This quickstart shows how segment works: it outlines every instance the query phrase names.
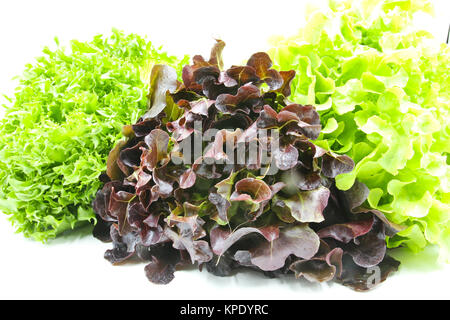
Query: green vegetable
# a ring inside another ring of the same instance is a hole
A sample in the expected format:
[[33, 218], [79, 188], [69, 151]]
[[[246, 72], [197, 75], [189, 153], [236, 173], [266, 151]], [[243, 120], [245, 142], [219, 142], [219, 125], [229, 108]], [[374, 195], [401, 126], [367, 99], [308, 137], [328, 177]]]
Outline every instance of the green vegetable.
[[388, 247], [407, 246], [417, 252], [430, 243], [441, 246], [441, 259], [449, 260], [450, 172], [449, 168], [450, 136], [449, 108], [450, 104], [450, 50], [447, 45], [438, 43], [428, 32], [413, 29], [413, 14], [419, 11], [432, 12], [430, 1], [410, 0], [393, 1], [389, 0], [341, 1], [331, 0], [327, 10], [312, 9], [305, 27], [295, 37], [274, 39], [275, 48], [270, 52], [279, 68], [294, 68], [299, 75], [292, 83], [293, 101], [304, 104], [316, 104], [324, 128], [316, 143], [323, 148], [352, 157], [357, 165], [352, 172], [336, 177], [337, 186], [343, 190], [349, 189], [357, 179], [371, 188], [368, 200], [370, 206], [383, 212], [392, 222], [404, 225], [404, 230], [388, 240]]
[[116, 30], [108, 37], [98, 35], [90, 42], [71, 41], [69, 49], [62, 48], [56, 38], [57, 49], [53, 50], [45, 47], [43, 56], [36, 59], [36, 63], [27, 65], [11, 105], [5, 106], [6, 114], [0, 123], [0, 209], [9, 216], [13, 223], [25, 236], [44, 241], [95, 217], [90, 204], [101, 183], [97, 178], [106, 168], [106, 159], [110, 150], [121, 136], [122, 125], [135, 122], [146, 109], [149, 71], [154, 63], [162, 62], [174, 66], [178, 72], [185, 61], [180, 61], [153, 47], [151, 43], [137, 35], [126, 35]]

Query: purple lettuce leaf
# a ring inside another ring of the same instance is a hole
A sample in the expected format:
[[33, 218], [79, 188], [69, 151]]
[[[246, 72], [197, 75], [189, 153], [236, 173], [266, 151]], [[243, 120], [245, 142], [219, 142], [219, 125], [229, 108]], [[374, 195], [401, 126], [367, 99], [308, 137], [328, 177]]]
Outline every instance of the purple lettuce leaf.
[[372, 289], [387, 279], [387, 278], [392, 272], [397, 271], [400, 264], [398, 261], [387, 255], [384, 258], [381, 263], [377, 264], [378, 269], [369, 269], [356, 265], [351, 257], [347, 255], [343, 255], [343, 269], [342, 276], [337, 279], [338, 282], [357, 291], [367, 291]]
[[[358, 182], [348, 191], [337, 190], [334, 178], [353, 169], [354, 163], [349, 157], [328, 152], [312, 143], [322, 131], [319, 116], [314, 106], [294, 104], [288, 100], [295, 71], [276, 71], [268, 55], [260, 52], [252, 55], [245, 66], [233, 66], [225, 71], [222, 56], [225, 42], [218, 40], [211, 51], [210, 60], [195, 55], [192, 64], [183, 67], [182, 82], [177, 81], [172, 69], [157, 64], [151, 74], [149, 96], [149, 111], [134, 124], [123, 126], [124, 139], [119, 141], [108, 157], [106, 172], [100, 178], [104, 186], [98, 192], [92, 204], [99, 221], [94, 229], [94, 235], [104, 241], [111, 241], [113, 247], [105, 253], [105, 258], [115, 265], [133, 257], [146, 261], [145, 273], [151, 283], [166, 284], [173, 280], [175, 270], [194, 263], [217, 276], [228, 276], [243, 268], [255, 270], [270, 278], [283, 276], [302, 277], [315, 282], [336, 281], [358, 290], [367, 290], [370, 286], [367, 270], [380, 267], [382, 282], [399, 264], [387, 256], [386, 237], [400, 230], [380, 212], [370, 209], [367, 202], [368, 188]], [[209, 141], [202, 140], [202, 154], [189, 153], [186, 147], [193, 149], [195, 139], [202, 137], [209, 129], [217, 129]], [[270, 129], [277, 137], [260, 135], [261, 129]]]
[[[206, 236], [205, 230], [201, 227], [205, 222], [197, 216], [185, 217], [179, 217], [171, 215], [170, 217], [166, 218], [167, 225], [164, 231], [165, 235], [173, 242], [173, 248], [180, 250], [187, 250], [191, 258], [192, 263], [198, 262], [201, 263], [207, 262], [212, 259], [213, 255], [208, 242], [199, 239]], [[174, 231], [171, 227], [176, 226], [178, 230]]]
[[322, 213], [327, 205], [330, 192], [327, 188], [321, 186], [315, 190], [303, 191], [298, 191], [296, 195], [288, 199], [284, 200], [286, 206], [290, 209], [292, 217], [294, 217], [297, 221], [305, 223], [306, 222], [314, 222], [318, 223], [323, 221], [324, 217]]
[[273, 271], [283, 267], [287, 258], [292, 254], [299, 258], [310, 259], [318, 252], [320, 241], [316, 233], [305, 224], [301, 225], [297, 225], [281, 229], [278, 238], [270, 242], [268, 241], [262, 242], [260, 246], [250, 250], [251, 258], [251, 263], [256, 266], [265, 271]]
[[232, 245], [238, 241], [243, 237], [251, 233], [257, 233], [264, 237], [267, 241], [271, 242], [279, 237], [279, 228], [274, 226], [270, 226], [261, 228], [246, 227], [240, 228], [233, 232], [217, 227], [213, 228], [210, 232], [210, 239], [212, 250], [216, 255], [220, 256], [224, 254]]
[[260, 52], [251, 56], [246, 65], [254, 68], [259, 79], [263, 81], [269, 86], [270, 90], [277, 90], [282, 88], [284, 82], [283, 78], [277, 70], [271, 69], [272, 65], [272, 62], [268, 54], [264, 52]]
[[374, 222], [374, 218], [372, 217], [368, 219], [332, 225], [328, 227], [322, 229], [317, 232], [320, 238], [332, 238], [336, 240], [344, 243], [348, 243], [352, 240], [356, 238], [366, 234], [372, 229]]
[[232, 201], [245, 201], [250, 202], [255, 204], [259, 204], [266, 201], [271, 199], [273, 194], [271, 189], [263, 180], [252, 178], [246, 178], [239, 181], [235, 184], [235, 191], [231, 194], [230, 199]]
[[339, 277], [342, 272], [342, 262], [343, 250], [340, 248], [334, 248], [333, 250], [329, 250], [324, 256], [316, 257], [309, 260], [298, 260], [291, 264], [289, 268], [295, 273], [295, 277], [298, 278], [302, 276], [306, 279], [312, 282], [324, 282], [332, 280], [337, 276]]
[[225, 114], [234, 114], [239, 111], [248, 114], [250, 113], [250, 111], [257, 107], [262, 106], [262, 99], [261, 92], [259, 88], [252, 84], [247, 84], [239, 88], [236, 95], [230, 94], [225, 93], [218, 96], [215, 102], [216, 108], [221, 112]]
[[326, 177], [331, 178], [335, 178], [337, 175], [350, 172], [354, 169], [354, 163], [352, 159], [345, 155], [340, 155], [333, 157], [327, 154], [325, 154], [322, 159], [322, 172]]
[[118, 264], [132, 257], [135, 253], [135, 248], [138, 242], [138, 235], [133, 232], [129, 232], [122, 236], [119, 233], [117, 225], [113, 224], [110, 229], [110, 233], [113, 245], [113, 249], [106, 251], [104, 256], [106, 260], [107, 260], [113, 264]]

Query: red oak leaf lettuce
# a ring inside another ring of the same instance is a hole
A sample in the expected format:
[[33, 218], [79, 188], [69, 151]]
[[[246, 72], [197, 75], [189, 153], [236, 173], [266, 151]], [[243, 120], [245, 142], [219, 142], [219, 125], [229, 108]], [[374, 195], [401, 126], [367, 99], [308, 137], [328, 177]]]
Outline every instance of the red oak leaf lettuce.
[[168, 66], [156, 66], [152, 73], [148, 112], [136, 123], [124, 129], [125, 137], [110, 153], [107, 172], [102, 177], [104, 184], [93, 203], [99, 221], [93, 234], [103, 241], [112, 241], [113, 249], [107, 251], [104, 257], [114, 264], [123, 262], [133, 256], [147, 262], [145, 273], [151, 282], [165, 284], [174, 278], [175, 269], [190, 264], [195, 264], [218, 276], [227, 276], [246, 268], [262, 272], [269, 277], [294, 276], [320, 282], [333, 280], [358, 290], [366, 290], [372, 287], [368, 268], [380, 268], [379, 281], [383, 281], [389, 273], [397, 269], [398, 263], [387, 255], [385, 236], [396, 231], [396, 226], [389, 223], [380, 212], [368, 210], [365, 204], [368, 193], [364, 185], [357, 183], [348, 191], [339, 191], [335, 186], [335, 176], [352, 171], [355, 163], [348, 157], [327, 152], [313, 143], [321, 131], [320, 120], [314, 106], [296, 104], [288, 100], [291, 82], [295, 76], [295, 71], [278, 71], [272, 68], [272, 62], [266, 53], [255, 53], [245, 66], [234, 66], [224, 71], [221, 55], [225, 43], [217, 41], [208, 60], [200, 56], [194, 56], [193, 64], [183, 67], [183, 82], [178, 82]]

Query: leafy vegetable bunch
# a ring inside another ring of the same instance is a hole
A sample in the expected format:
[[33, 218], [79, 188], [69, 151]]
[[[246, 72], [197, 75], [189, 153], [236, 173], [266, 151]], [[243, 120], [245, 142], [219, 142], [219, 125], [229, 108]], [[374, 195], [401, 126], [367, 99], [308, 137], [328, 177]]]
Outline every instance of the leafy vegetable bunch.
[[0, 123], [0, 209], [8, 215], [18, 230], [27, 236], [43, 241], [95, 217], [90, 204], [101, 184], [98, 180], [100, 173], [105, 170], [108, 153], [120, 137], [122, 126], [136, 120], [146, 108], [146, 101], [148, 65], [157, 62], [163, 62], [176, 67], [180, 61], [153, 47], [151, 43], [137, 35], [125, 35], [117, 30], [109, 37], [97, 36], [90, 42], [72, 41], [68, 49], [59, 46], [54, 50], [45, 47], [43, 56], [37, 59], [36, 63], [27, 65], [11, 105], [5, 106], [6, 114]]
[[[366, 290], [385, 279], [390, 272], [396, 270], [399, 263], [386, 254], [386, 236], [399, 231], [377, 210], [369, 210], [365, 201], [369, 191], [363, 184], [357, 182], [347, 191], [339, 191], [335, 186], [335, 176], [352, 171], [354, 163], [348, 156], [335, 154], [312, 143], [319, 135], [321, 128], [319, 116], [313, 106], [296, 104], [289, 101], [291, 83], [295, 76], [293, 71], [276, 71], [266, 53], [255, 53], [244, 66], [234, 66], [224, 71], [221, 55], [224, 43], [219, 40], [212, 50], [210, 60], [195, 55], [192, 65], [183, 67], [182, 82], [177, 81], [176, 73], [171, 67], [156, 65], [152, 70], [149, 96], [149, 110], [134, 124], [123, 128], [126, 138], [117, 144], [110, 154], [106, 173], [102, 177], [104, 184], [92, 204], [99, 219], [93, 234], [102, 241], [112, 241], [113, 248], [106, 251], [105, 258], [116, 265], [136, 256], [146, 262], [145, 272], [151, 282], [165, 284], [173, 280], [176, 267], [195, 264], [218, 276], [227, 276], [243, 268], [254, 269], [272, 277], [294, 274], [312, 281], [336, 280], [357, 290]], [[371, 279], [372, 272], [370, 268], [377, 268], [378, 279]], [[213, 128], [215, 133], [211, 140], [203, 138]], [[192, 152], [199, 144], [202, 148], [200, 154]], [[273, 131], [263, 136], [264, 129]]]
[[277, 65], [283, 68], [294, 68], [299, 76], [292, 81], [293, 99], [304, 104], [315, 104], [324, 127], [316, 142], [318, 146], [336, 153], [349, 155], [356, 163], [355, 170], [336, 177], [336, 186], [341, 190], [349, 190], [358, 179], [369, 188], [368, 202], [370, 206], [384, 213], [390, 221], [403, 225], [404, 229], [388, 239], [388, 247], [406, 246], [417, 252], [429, 243], [441, 245], [441, 259], [448, 260], [450, 244], [450, 188], [449, 152], [450, 144], [449, 112], [450, 98], [450, 51], [447, 45], [437, 43], [428, 32], [415, 30], [412, 26], [413, 14], [419, 11], [431, 11], [431, 4], [427, 1], [412, 0], [394, 1], [335, 1], [331, 0], [328, 8], [310, 10], [306, 25], [295, 37], [275, 39], [271, 53]]

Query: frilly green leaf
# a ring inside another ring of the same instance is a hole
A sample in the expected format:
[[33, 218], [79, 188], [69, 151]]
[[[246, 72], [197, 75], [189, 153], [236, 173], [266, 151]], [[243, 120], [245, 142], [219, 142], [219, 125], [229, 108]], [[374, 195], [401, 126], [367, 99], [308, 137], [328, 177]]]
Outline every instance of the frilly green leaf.
[[429, 32], [415, 29], [412, 23], [415, 12], [431, 13], [433, 7], [430, 0], [410, 0], [400, 1], [378, 0], [374, 1], [330, 0], [328, 9], [314, 8], [309, 9], [307, 22], [297, 35], [289, 38], [277, 37], [270, 52], [277, 66], [281, 68], [293, 68], [299, 76], [293, 81], [292, 101], [299, 103], [316, 103], [324, 129], [315, 143], [328, 151], [347, 154], [356, 162], [354, 171], [336, 176], [336, 184], [339, 189], [349, 190], [357, 179], [367, 185], [370, 190], [368, 201], [372, 207], [385, 213], [391, 221], [403, 224], [407, 228], [389, 240], [390, 247], [407, 246], [416, 251], [431, 243], [441, 245], [443, 260], [448, 259], [448, 240], [449, 176], [450, 131], [448, 122], [450, 107], [449, 46], [435, 40]]

